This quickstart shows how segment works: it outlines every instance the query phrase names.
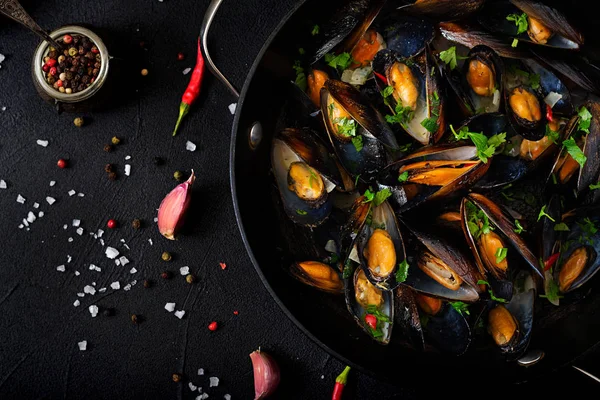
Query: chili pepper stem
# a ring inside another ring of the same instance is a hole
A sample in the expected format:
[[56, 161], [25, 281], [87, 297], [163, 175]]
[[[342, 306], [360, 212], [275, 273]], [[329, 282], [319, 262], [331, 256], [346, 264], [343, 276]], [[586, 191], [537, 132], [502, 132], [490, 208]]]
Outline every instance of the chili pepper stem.
[[173, 136], [175, 136], [179, 128], [180, 124], [184, 117], [188, 114], [190, 106], [188, 104], [181, 102], [180, 105], [179, 112], [179, 116], [177, 120], [175, 128], [173, 132]]
[[350, 366], [346, 366], [342, 373], [336, 378], [336, 383], [340, 383], [341, 384], [346, 385], [348, 376], [350, 370]]
[[342, 373], [337, 376], [335, 383], [334, 390], [332, 396], [332, 400], [341, 400], [342, 394], [344, 388], [347, 383], [348, 375], [350, 371], [350, 367], [346, 366]]

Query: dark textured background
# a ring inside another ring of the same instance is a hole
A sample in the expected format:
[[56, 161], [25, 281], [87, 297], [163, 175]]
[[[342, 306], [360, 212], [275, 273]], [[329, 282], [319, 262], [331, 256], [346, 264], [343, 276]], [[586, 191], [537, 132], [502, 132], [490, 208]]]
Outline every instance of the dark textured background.
[[[236, 100], [208, 74], [200, 98], [176, 138], [170, 137], [180, 98], [189, 78], [180, 72], [195, 63], [195, 40], [208, 1], [107, 0], [100, 2], [60, 0], [22, 2], [35, 19], [48, 30], [73, 22], [89, 23], [101, 30], [115, 58], [111, 67], [126, 79], [119, 80], [111, 94], [112, 102], [107, 110], [81, 114], [89, 121], [81, 130], [73, 125], [74, 114], [58, 114], [38, 97], [31, 80], [29, 66], [38, 38], [21, 26], [0, 16], [0, 52], [7, 56], [0, 69], [0, 105], [8, 108], [0, 114], [0, 179], [7, 180], [8, 190], [0, 190], [0, 221], [4, 229], [0, 242], [0, 398], [195, 398], [188, 386], [189, 381], [206, 389], [212, 399], [229, 392], [235, 400], [253, 398], [252, 368], [248, 354], [260, 346], [274, 355], [282, 367], [282, 381], [276, 399], [329, 399], [333, 381], [344, 366], [305, 337], [281, 312], [262, 285], [245, 252], [233, 214], [228, 177], [228, 154], [232, 119], [227, 106]], [[224, 72], [239, 89], [256, 54], [278, 21], [293, 7], [295, 0], [224, 1], [211, 31], [212, 55]], [[176, 184], [171, 175], [177, 169], [188, 171], [193, 168], [197, 175], [189, 232], [174, 243], [160, 237], [153, 220], [162, 197]], [[345, 398], [370, 399], [415, 398], [435, 390], [469, 385], [459, 371], [437, 371], [434, 366], [423, 390], [404, 390], [353, 372]], [[118, 248], [132, 263], [120, 268], [104, 256], [104, 248], [88, 233], [103, 228], [105, 244]], [[96, 288], [106, 287], [119, 279], [121, 290], [76, 297], [84, 286], [96, 281]], [[574, 386], [591, 382], [568, 368], [547, 380], [571, 381]], [[115, 316], [92, 318], [87, 308], [92, 304], [115, 309]], [[597, 374], [597, 350], [578, 360], [577, 364]], [[30, 210], [46, 214], [31, 225], [30, 232], [17, 227]], [[200, 278], [190, 287], [177, 270], [186, 264]], [[165, 302], [174, 302], [187, 313], [181, 321], [164, 310]], [[103, 169], [106, 163], [116, 164], [120, 179], [110, 182]], [[124, 140], [111, 154], [101, 149], [115, 134]], [[58, 158], [69, 158], [70, 168], [62, 170], [55, 166]], [[104, 229], [109, 217], [121, 222], [117, 230]], [[79, 218], [85, 233], [80, 237], [70, 223]], [[163, 251], [173, 252], [174, 260], [167, 264], [159, 259]], [[129, 227], [133, 218], [143, 219], [143, 228], [137, 231]], [[208, 389], [208, 376], [220, 377], [219, 387]], [[173, 271], [174, 278], [165, 282], [158, 277], [163, 270]], [[142, 316], [143, 322], [136, 326], [129, 321], [132, 313]], [[186, 139], [198, 144], [195, 152], [185, 151]], [[185, 374], [181, 384], [170, 379], [174, 371]], [[132, 175], [126, 178], [122, 169], [127, 162], [132, 165]], [[80, 352], [76, 343], [87, 339], [88, 351]], [[213, 319], [220, 323], [215, 333], [206, 328]], [[47, 149], [36, 145], [37, 138], [51, 141]], [[163, 167], [152, 164], [157, 155], [167, 160]], [[153, 279], [154, 287], [143, 289], [142, 280]], [[128, 291], [121, 288], [135, 279], [139, 283]], [[23, 206], [15, 201], [18, 193], [28, 199]], [[88, 270], [90, 262], [102, 268], [102, 273]], [[550, 390], [551, 385], [535, 388], [537, 395]], [[84, 193], [86, 197], [68, 196], [71, 189]], [[180, 50], [188, 56], [184, 62], [175, 60]], [[138, 70], [148, 67], [150, 74], [142, 79]], [[50, 207], [44, 197], [53, 196], [58, 201]], [[60, 264], [66, 264], [66, 273], [55, 271]], [[196, 376], [198, 367], [206, 370], [206, 376]], [[82, 304], [76, 309], [72, 304], [77, 298]], [[227, 270], [220, 269], [219, 262], [227, 263]], [[139, 272], [130, 275], [131, 266]]]

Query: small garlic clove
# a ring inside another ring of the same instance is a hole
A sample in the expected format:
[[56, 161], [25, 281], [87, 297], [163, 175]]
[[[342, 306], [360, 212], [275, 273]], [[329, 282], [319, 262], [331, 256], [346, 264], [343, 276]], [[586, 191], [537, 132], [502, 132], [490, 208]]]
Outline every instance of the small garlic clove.
[[255, 394], [255, 400], [263, 399], [273, 394], [279, 385], [280, 379], [280, 370], [278, 365], [274, 359], [269, 354], [261, 351], [260, 348], [249, 355], [251, 359], [253, 367]]
[[171, 192], [167, 194], [160, 204], [158, 212], [158, 227], [161, 234], [168, 239], [174, 240], [176, 234], [183, 225], [185, 215], [191, 200], [191, 187], [195, 179], [194, 171], [192, 170], [191, 176], [184, 182], [175, 187]]

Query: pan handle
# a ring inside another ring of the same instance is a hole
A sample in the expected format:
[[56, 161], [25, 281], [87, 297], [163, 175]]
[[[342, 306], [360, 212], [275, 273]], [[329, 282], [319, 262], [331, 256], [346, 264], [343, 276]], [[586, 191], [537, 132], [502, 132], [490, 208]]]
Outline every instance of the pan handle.
[[201, 28], [202, 51], [205, 59], [207, 61], [209, 69], [215, 77], [221, 81], [237, 99], [240, 97], [239, 93], [229, 81], [219, 70], [215, 65], [210, 56], [208, 49], [208, 35], [210, 27], [217, 11], [223, 0], [212, 0], [209, 5], [205, 13]]

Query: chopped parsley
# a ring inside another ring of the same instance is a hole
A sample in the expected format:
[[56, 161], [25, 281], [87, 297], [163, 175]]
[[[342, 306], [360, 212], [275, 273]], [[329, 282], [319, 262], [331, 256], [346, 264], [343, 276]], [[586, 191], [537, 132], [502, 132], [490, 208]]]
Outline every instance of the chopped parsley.
[[515, 219], [515, 224], [516, 228], [514, 230], [515, 233], [520, 234], [525, 231], [526, 231], [520, 223], [519, 220]]
[[406, 258], [403, 262], [398, 265], [398, 268], [396, 274], [396, 281], [402, 283], [400, 282], [405, 282], [408, 276], [409, 264], [408, 265]]
[[354, 61], [349, 53], [345, 52], [336, 56], [329, 53], [325, 55], [325, 62], [331, 67], [336, 69], [341, 72], [347, 69]]
[[296, 74], [295, 83], [302, 91], [306, 91], [307, 87], [307, 81], [306, 76], [299, 60], [296, 60], [293, 66], [293, 70], [294, 69]]
[[482, 234], [486, 234], [495, 229], [490, 225], [487, 215], [483, 211], [479, 209], [471, 202], [466, 202], [467, 218], [467, 224], [470, 232], [474, 239], [478, 239]]
[[360, 177], [360, 175], [359, 173], [356, 177], [354, 183], [356, 187], [358, 185], [358, 181]]
[[408, 143], [404, 145], [402, 145], [399, 147], [399, 151], [401, 152], [408, 152], [411, 148], [413, 144], [414, 143]]
[[514, 38], [511, 44], [511, 48], [512, 46], [513, 48], [517, 47], [518, 43], [518, 39], [515, 38], [515, 40]]
[[388, 316], [379, 311], [375, 305], [369, 305], [366, 309], [366, 314], [372, 315], [377, 319], [376, 329], [374, 329], [367, 324], [365, 324], [374, 338], [379, 338], [383, 336], [382, 327], [383, 323], [392, 323]]
[[590, 184], [589, 187], [590, 190], [595, 190], [600, 189], [600, 182], [599, 182], [595, 184]]
[[577, 144], [574, 139], [571, 138], [563, 141], [562, 145], [566, 148], [571, 157], [578, 163], [582, 169], [585, 164], [587, 158]]
[[400, 174], [398, 178], [398, 182], [402, 183], [406, 181], [407, 180], [409, 175], [408, 172], [409, 171], [404, 171], [404, 172]]
[[313, 36], [318, 35], [320, 30], [319, 25], [314, 25], [312, 29], [311, 34]]
[[349, 258], [345, 263], [342, 275], [343, 278], [345, 279], [349, 278], [352, 274], [353, 267], [352, 266], [352, 262]]
[[470, 139], [477, 148], [477, 155], [480, 160], [485, 163], [495, 154], [497, 148], [502, 144], [506, 142], [506, 134], [505, 132], [494, 135], [488, 138], [482, 133], [470, 132], [468, 126], [463, 126], [457, 134], [452, 125], [449, 126], [456, 140], [461, 140]]
[[559, 287], [555, 280], [554, 280], [551, 275], [547, 281], [547, 284], [545, 292], [545, 295], [541, 295], [538, 297], [542, 298], [546, 298], [550, 301], [555, 301], [559, 299], [564, 297], [559, 295]]
[[437, 131], [439, 127], [437, 123], [438, 118], [436, 117], [429, 117], [420, 122], [422, 123], [421, 124], [428, 132], [433, 133]]
[[307, 211], [299, 209], [297, 209], [296, 212], [297, 214], [302, 216], [307, 215]]
[[360, 136], [354, 136], [352, 139], [352, 143], [354, 146], [357, 152], [359, 152], [362, 150], [363, 146], [363, 137], [359, 135]]
[[507, 254], [508, 248], [498, 248], [496, 252], [495, 253], [496, 260], [496, 264], [500, 264], [507, 256]]
[[578, 111], [579, 118], [578, 125], [578, 130], [585, 132], [589, 134], [589, 129], [591, 122], [592, 115], [591, 114], [587, 109], [586, 107], [582, 106]]
[[540, 88], [540, 76], [539, 74], [531, 73], [533, 74], [529, 74], [529, 84], [532, 89], [536, 90]]
[[456, 51], [456, 46], [453, 46], [442, 52], [441, 51], [439, 55], [441, 60], [449, 66], [451, 70], [455, 69], [457, 65], [457, 60], [467, 59], [469, 57], [465, 57], [457, 56]]
[[546, 217], [547, 218], [553, 222], [556, 222], [556, 220], [546, 213], [546, 205], [543, 205], [538, 215], [537, 221], [539, 221], [542, 217]]
[[386, 115], [385, 118], [388, 123], [392, 124], [396, 123], [402, 125], [400, 126], [404, 126], [413, 119], [414, 111], [409, 107], [404, 107], [400, 101], [398, 101], [395, 106], [394, 115]]
[[517, 34], [520, 34], [526, 32], [528, 28], [528, 23], [527, 14], [525, 13], [520, 14], [522, 15], [516, 14], [511, 14], [506, 17], [506, 20], [514, 22], [517, 28]]
[[547, 124], [546, 127], [546, 131], [545, 136], [547, 136], [549, 140], [553, 143], [558, 143], [560, 138], [560, 133], [551, 129], [549, 124]]
[[356, 122], [354, 119], [346, 117], [339, 118], [335, 118], [333, 122], [337, 125], [337, 129], [339, 134], [343, 136], [355, 136], [357, 127]]
[[488, 292], [490, 296], [491, 300], [502, 303], [507, 303], [507, 300], [502, 298], [497, 297], [493, 294], [493, 290], [492, 290], [490, 285], [487, 281], [483, 280], [478, 280], [477, 284], [479, 285], [483, 285], [481, 284], [488, 286]]
[[462, 315], [470, 315], [470, 313], [468, 309], [469, 305], [470, 304], [466, 303], [460, 301], [457, 301], [453, 302], [449, 302], [449, 303], [456, 311]]
[[554, 231], [568, 231], [570, 230], [567, 224], [562, 222], [557, 224], [554, 227]]
[[387, 198], [391, 196], [391, 192], [388, 188], [384, 188], [375, 194], [373, 202], [375, 206], [378, 206], [384, 202]]
[[388, 86], [385, 88], [380, 93], [384, 99], [386, 99], [390, 96], [392, 95], [394, 89], [393, 86]]
[[370, 191], [372, 190], [368, 189], [364, 192], [363, 196], [365, 197], [365, 201], [364, 199], [363, 203], [367, 203], [373, 201], [374, 197], [375, 197], [375, 193], [374, 193]]
[[579, 241], [583, 242], [584, 238], [587, 242], [591, 243], [592, 241], [592, 237], [596, 234], [598, 230], [595, 226], [594, 222], [589, 219], [591, 218], [587, 217], [583, 219], [583, 222], [577, 222], [577, 223], [582, 230], [583, 234]]

